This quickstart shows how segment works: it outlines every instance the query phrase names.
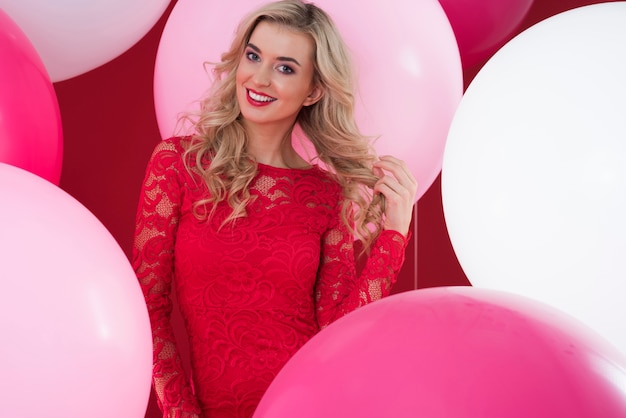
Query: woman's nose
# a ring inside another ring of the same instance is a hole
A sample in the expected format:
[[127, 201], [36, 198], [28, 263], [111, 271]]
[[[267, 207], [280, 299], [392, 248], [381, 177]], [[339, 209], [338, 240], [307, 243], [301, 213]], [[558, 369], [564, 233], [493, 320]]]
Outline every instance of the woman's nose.
[[263, 65], [258, 68], [254, 75], [254, 82], [260, 86], [268, 87], [271, 83], [271, 67]]

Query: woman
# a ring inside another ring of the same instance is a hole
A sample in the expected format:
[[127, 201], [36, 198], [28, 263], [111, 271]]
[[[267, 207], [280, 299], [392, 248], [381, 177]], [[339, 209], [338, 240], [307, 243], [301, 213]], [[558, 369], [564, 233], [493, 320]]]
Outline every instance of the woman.
[[[231, 47], [214, 68], [216, 80], [198, 115], [189, 115], [195, 126], [194, 136], [169, 138], [157, 145], [148, 165], [138, 210], [133, 263], [150, 312], [154, 343], [154, 388], [164, 417], [250, 417], [274, 376], [294, 353], [321, 328], [358, 307], [387, 295], [403, 262], [417, 184], [403, 162], [391, 156], [376, 158], [367, 139], [359, 133], [353, 118], [354, 100], [350, 64], [344, 43], [329, 17], [319, 7], [296, 0], [285, 0], [265, 5], [243, 19]], [[172, 304], [169, 290], [174, 287], [188, 333], [193, 376], [185, 377], [169, 320]], [[324, 169], [301, 158], [291, 145], [291, 132], [297, 122], [315, 146]], [[354, 236], [362, 240], [369, 258], [359, 277], [355, 272]]]

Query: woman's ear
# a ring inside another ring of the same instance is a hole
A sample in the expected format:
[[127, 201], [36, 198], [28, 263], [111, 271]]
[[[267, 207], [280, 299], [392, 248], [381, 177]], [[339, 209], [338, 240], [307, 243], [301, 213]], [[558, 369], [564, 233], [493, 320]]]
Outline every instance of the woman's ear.
[[305, 106], [309, 106], [316, 103], [323, 97], [324, 93], [324, 89], [318, 84], [316, 84], [313, 88], [310, 93], [305, 100], [303, 104]]

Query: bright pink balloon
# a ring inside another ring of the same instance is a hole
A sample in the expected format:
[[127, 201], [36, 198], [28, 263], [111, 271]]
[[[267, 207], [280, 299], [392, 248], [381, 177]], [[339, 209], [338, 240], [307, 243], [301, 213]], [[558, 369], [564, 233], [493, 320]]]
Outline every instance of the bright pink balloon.
[[515, 29], [522, 23], [534, 0], [439, 0], [448, 17], [456, 36], [464, 68], [469, 68], [484, 61], [509, 40]]
[[0, 305], [0, 371], [1, 417], [41, 418], [45, 417], [144, 418], [151, 388], [152, 342], [147, 309], [138, 283], [128, 259], [114, 239], [97, 218], [77, 201], [55, 185], [23, 169], [0, 163], [0, 249], [1, 259], [0, 286], [3, 296]]
[[55, 91], [42, 61], [26, 36], [4, 11], [0, 10], [0, 161], [22, 168], [38, 175], [57, 185], [60, 181], [62, 160], [62, 128], [59, 108]]
[[280, 371], [262, 400], [253, 418], [281, 418], [408, 417], [451, 418], [515, 417], [622, 418], [626, 415], [626, 358], [592, 331], [561, 312], [532, 300], [506, 293], [469, 287], [440, 287], [401, 293], [366, 306], [337, 321], [311, 339]]
[[[362, 131], [369, 135], [381, 135], [374, 147], [380, 155], [390, 154], [404, 159], [419, 182], [418, 198], [426, 191], [440, 172], [444, 147], [448, 129], [462, 94], [462, 69], [455, 36], [444, 12], [437, 0], [389, 0], [382, 8], [380, 2], [338, 0], [320, 0], [315, 2], [332, 16], [350, 48], [357, 68], [360, 84], [356, 113], [357, 121]], [[155, 68], [154, 92], [157, 118], [162, 137], [170, 137], [176, 130], [176, 121], [180, 112], [196, 108], [198, 100], [210, 85], [203, 65], [205, 61], [217, 62], [222, 52], [229, 47], [236, 25], [246, 12], [267, 1], [261, 0], [237, 0], [226, 2], [198, 0], [178, 0], [165, 26], [158, 50]], [[309, 149], [297, 141], [296, 146], [306, 157]]]

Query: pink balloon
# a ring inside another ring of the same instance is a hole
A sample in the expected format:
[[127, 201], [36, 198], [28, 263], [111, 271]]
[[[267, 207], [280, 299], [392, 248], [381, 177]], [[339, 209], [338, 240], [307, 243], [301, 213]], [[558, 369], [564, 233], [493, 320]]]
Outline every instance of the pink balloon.
[[[381, 135], [374, 147], [380, 155], [390, 154], [404, 159], [419, 182], [418, 198], [426, 191], [440, 172], [445, 141], [454, 112], [461, 99], [463, 87], [461, 62], [455, 37], [449, 22], [437, 0], [391, 0], [382, 7], [379, 2], [320, 0], [315, 3], [326, 10], [335, 21], [351, 49], [358, 73], [360, 88], [358, 93], [356, 115], [361, 130], [368, 135]], [[222, 52], [229, 47], [236, 25], [246, 12], [267, 1], [261, 0], [236, 0], [228, 2], [215, 2], [200, 0], [178, 0], [165, 26], [156, 57], [154, 88], [156, 114], [162, 137], [168, 137], [176, 132], [176, 121], [180, 112], [196, 108], [196, 101], [209, 88], [209, 82], [202, 64], [206, 61], [218, 61]], [[310, 156], [311, 147], [296, 141], [295, 145], [305, 157]]]
[[435, 418], [523, 417], [614, 418], [626, 416], [626, 358], [592, 331], [561, 312], [535, 301], [506, 293], [469, 287], [440, 287], [401, 293], [366, 306], [337, 321], [311, 339], [281, 370], [262, 399], [254, 418], [428, 417]]
[[492, 54], [509, 40], [514, 31], [521, 23], [531, 7], [533, 0], [439, 0], [449, 19], [456, 36], [464, 68], [469, 68], [489, 58]]
[[41, 418], [49, 417], [144, 418], [151, 388], [152, 342], [147, 309], [132, 267], [118, 244], [96, 217], [64, 191], [34, 174], [13, 166], [0, 163], [0, 194], [2, 198], [0, 209], [0, 251], [2, 262], [0, 281], [3, 297], [0, 306], [0, 369], [1, 417]]
[[56, 184], [60, 182], [62, 159], [62, 131], [60, 113], [55, 91], [44, 66], [36, 51], [26, 36], [4, 11], [0, 8], [0, 85], [0, 162], [11, 164], [32, 172]]

